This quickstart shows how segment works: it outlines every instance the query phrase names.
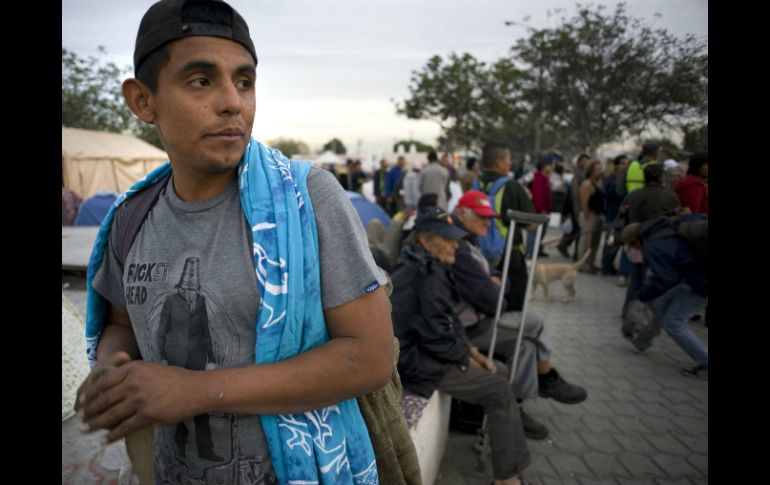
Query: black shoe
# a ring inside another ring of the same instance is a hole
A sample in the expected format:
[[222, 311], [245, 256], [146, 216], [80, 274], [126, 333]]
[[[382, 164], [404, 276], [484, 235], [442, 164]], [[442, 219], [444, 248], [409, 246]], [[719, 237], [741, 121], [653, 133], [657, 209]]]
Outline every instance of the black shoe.
[[595, 269], [590, 267], [582, 266], [578, 271], [578, 272], [591, 275], [595, 275], [599, 272]]
[[690, 377], [708, 377], [708, 367], [701, 365], [697, 365], [691, 368], [683, 368], [682, 371], [683, 375]]
[[543, 424], [536, 420], [524, 411], [523, 407], [519, 406], [519, 412], [523, 428], [527, 438], [535, 440], [543, 440], [548, 436], [549, 432], [548, 428]]
[[538, 254], [538, 256], [544, 258], [548, 258], [550, 255], [544, 251], [540, 251]]
[[557, 248], [559, 252], [564, 258], [568, 258], [568, 260], [570, 256], [568, 252], [565, 247], [561, 246], [558, 246]]
[[551, 370], [556, 374], [556, 378], [549, 381], [543, 379], [539, 379], [539, 396], [545, 398], [551, 398], [559, 402], [566, 404], [575, 404], [584, 401], [587, 397], [587, 393], [585, 389], [581, 387], [567, 383], [558, 373], [555, 369]]

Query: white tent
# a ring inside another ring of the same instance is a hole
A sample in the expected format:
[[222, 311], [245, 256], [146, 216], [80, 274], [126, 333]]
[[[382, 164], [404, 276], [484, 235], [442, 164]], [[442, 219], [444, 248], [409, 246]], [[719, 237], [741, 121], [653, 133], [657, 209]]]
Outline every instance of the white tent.
[[343, 159], [331, 151], [327, 150], [315, 159], [315, 163], [320, 164], [338, 164], [343, 163]]
[[62, 127], [62, 184], [85, 199], [100, 191], [106, 190], [120, 193], [124, 191], [151, 171], [168, 160], [166, 153], [152, 145], [132, 135]]

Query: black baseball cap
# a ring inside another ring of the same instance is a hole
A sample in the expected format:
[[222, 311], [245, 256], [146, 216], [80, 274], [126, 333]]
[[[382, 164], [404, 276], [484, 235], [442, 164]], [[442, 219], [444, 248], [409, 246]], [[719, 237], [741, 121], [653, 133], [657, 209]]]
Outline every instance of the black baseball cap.
[[418, 232], [432, 232], [450, 240], [458, 240], [467, 235], [467, 232], [461, 229], [454, 224], [450, 215], [445, 211], [437, 207], [428, 207], [419, 211], [415, 223], [414, 230]]
[[150, 7], [141, 20], [137, 36], [134, 55], [134, 70], [136, 74], [140, 66], [153, 51], [172, 41], [189, 36], [211, 36], [225, 38], [243, 45], [252, 55], [256, 64], [257, 56], [245, 20], [228, 4], [220, 0], [161, 0]]

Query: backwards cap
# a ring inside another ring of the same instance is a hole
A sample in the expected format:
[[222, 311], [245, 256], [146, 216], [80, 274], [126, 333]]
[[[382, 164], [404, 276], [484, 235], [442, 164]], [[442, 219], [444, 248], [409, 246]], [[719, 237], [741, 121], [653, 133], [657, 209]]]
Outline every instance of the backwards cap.
[[225, 38], [243, 45], [252, 55], [256, 63], [257, 57], [246, 22], [230, 5], [220, 0], [161, 0], [150, 7], [141, 20], [137, 36], [134, 55], [134, 72], [137, 73], [141, 65], [152, 52], [172, 41], [191, 36], [211, 36]]

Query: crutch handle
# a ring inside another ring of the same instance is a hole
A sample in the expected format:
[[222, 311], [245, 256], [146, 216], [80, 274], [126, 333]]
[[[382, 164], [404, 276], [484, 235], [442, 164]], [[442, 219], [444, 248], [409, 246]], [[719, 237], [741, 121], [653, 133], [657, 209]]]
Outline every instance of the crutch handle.
[[515, 220], [517, 224], [536, 224], [540, 225], [545, 224], [550, 221], [550, 216], [546, 214], [531, 213], [518, 211], [510, 209], [506, 211], [506, 215], [509, 220]]

